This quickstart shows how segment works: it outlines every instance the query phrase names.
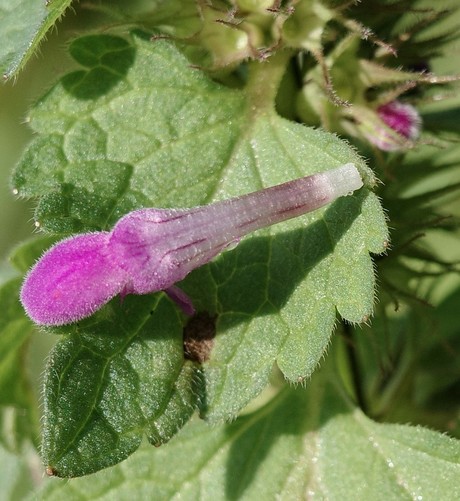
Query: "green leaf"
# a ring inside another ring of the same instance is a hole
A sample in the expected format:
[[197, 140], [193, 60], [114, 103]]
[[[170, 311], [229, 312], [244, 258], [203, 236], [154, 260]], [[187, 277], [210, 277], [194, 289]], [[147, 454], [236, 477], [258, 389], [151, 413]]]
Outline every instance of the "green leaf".
[[460, 374], [458, 368], [458, 354], [460, 350], [460, 341], [456, 324], [460, 294], [458, 288], [435, 308], [410, 299], [400, 300], [397, 311], [393, 303], [378, 306], [378, 314], [371, 326], [357, 330], [353, 337], [353, 343], [357, 350], [360, 362], [361, 383], [370, 414], [387, 421], [405, 421], [416, 422], [446, 431], [455, 436], [459, 436], [460, 424], [458, 413], [458, 393], [460, 385]]
[[31, 436], [34, 441], [37, 430], [36, 401], [32, 394], [25, 359], [27, 344], [34, 329], [32, 323], [25, 317], [23, 309], [18, 298], [21, 279], [15, 278], [0, 285], [0, 302], [2, 309], [2, 313], [0, 317], [0, 442], [14, 452], [26, 438]]
[[0, 0], [0, 32], [1, 36], [0, 53], [0, 69], [5, 79], [9, 79], [16, 75], [25, 65], [29, 59], [36, 51], [49, 30], [63, 14], [67, 8], [71, 4], [71, 0]]
[[18, 298], [21, 279], [15, 278], [3, 284], [0, 288], [0, 303], [2, 307], [2, 314], [0, 318], [0, 405], [16, 405], [23, 406], [28, 404], [29, 392], [23, 365], [24, 352], [25, 346], [33, 329], [32, 323], [25, 317], [23, 309]]
[[59, 331], [68, 333], [52, 350], [45, 376], [44, 405], [44, 436], [42, 450], [48, 473], [59, 476], [75, 476], [84, 475], [119, 462], [127, 457], [138, 448], [144, 432], [152, 444], [159, 445], [168, 440], [189, 418], [196, 407], [195, 368], [190, 362], [184, 363], [181, 324], [174, 306], [163, 296], [145, 297], [140, 301], [130, 297], [125, 299], [120, 309], [112, 304], [98, 315], [79, 325], [69, 326]]
[[[276, 59], [256, 66], [245, 91], [228, 89], [208, 79], [202, 72], [192, 67], [170, 42], [146, 40], [135, 35], [129, 41], [109, 35], [85, 37], [72, 43], [71, 54], [87, 68], [66, 76], [38, 103], [31, 115], [31, 126], [37, 134], [14, 173], [12, 184], [20, 195], [40, 198], [36, 214], [43, 229], [66, 234], [76, 231], [110, 228], [126, 211], [145, 206], [192, 206], [244, 193], [353, 161], [359, 168], [368, 187], [375, 183], [372, 174], [352, 148], [334, 136], [287, 121], [275, 114], [273, 86], [268, 84], [280, 71]], [[239, 247], [190, 275], [183, 284], [199, 311], [215, 319], [216, 335], [208, 361], [203, 362], [203, 388], [200, 397], [201, 413], [211, 420], [230, 419], [265, 387], [275, 359], [288, 379], [299, 382], [310, 376], [327, 348], [338, 311], [349, 322], [365, 321], [373, 311], [374, 277], [369, 252], [382, 252], [388, 237], [383, 213], [376, 196], [365, 187], [353, 197], [344, 197], [325, 209], [260, 232], [242, 242]], [[91, 336], [127, 337], [119, 328], [127, 312], [115, 301], [95, 319]], [[134, 297], [128, 300], [141, 310], [150, 298]], [[80, 356], [81, 351], [69, 341], [67, 357]], [[125, 456], [138, 446], [138, 434], [122, 452]], [[93, 394], [95, 381], [85, 380], [87, 394]], [[63, 369], [50, 366], [49, 372], [61, 378]], [[163, 328], [154, 311], [152, 323]], [[106, 318], [106, 324], [98, 326], [100, 318]], [[52, 454], [55, 463], [62, 452]], [[86, 326], [80, 332], [87, 338]]]
[[350, 404], [337, 383], [338, 375], [326, 367], [314, 375], [306, 390], [285, 387], [267, 405], [252, 413], [241, 417], [231, 424], [210, 427], [205, 422], [193, 421], [165, 446], [155, 450], [145, 447], [122, 465], [91, 477], [46, 485], [38, 498], [54, 501], [71, 495], [80, 500], [110, 497], [118, 499], [153, 497], [157, 500], [181, 499], [188, 500], [200, 499], [227, 500], [279, 499], [286, 500], [299, 499], [356, 500], [457, 499], [460, 494], [460, 452], [459, 442], [439, 433], [418, 427], [381, 424], [372, 421]]

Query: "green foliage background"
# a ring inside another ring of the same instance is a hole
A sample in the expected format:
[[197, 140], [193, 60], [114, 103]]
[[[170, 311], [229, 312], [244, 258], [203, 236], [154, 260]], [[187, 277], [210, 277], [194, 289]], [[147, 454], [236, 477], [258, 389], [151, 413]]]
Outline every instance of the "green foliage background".
[[[357, 329], [341, 327], [321, 367], [304, 388], [304, 379], [310, 375], [328, 342], [335, 316], [311, 312], [311, 343], [303, 353], [299, 348], [305, 325], [296, 326], [296, 312], [303, 303], [302, 290], [293, 295], [278, 323], [263, 316], [244, 324], [261, 304], [256, 296], [254, 304], [228, 297], [234, 287], [245, 283], [239, 258], [257, 264], [251, 272], [263, 280], [267, 243], [277, 232], [263, 233], [186, 281], [183, 287], [209, 310], [234, 311], [221, 319], [222, 336], [217, 346], [215, 363], [203, 368], [181, 361], [181, 320], [170, 302], [159, 296], [134, 299], [132, 325], [122, 326], [126, 332], [137, 332], [128, 346], [113, 326], [124, 325], [115, 302], [94, 321], [85, 322], [82, 333], [70, 325], [54, 333], [34, 332], [15, 299], [20, 281], [5, 260], [14, 246], [33, 232], [33, 210], [46, 230], [59, 234], [110, 227], [120, 214], [138, 206], [180, 203], [184, 206], [210, 201], [199, 197], [207, 183], [224, 182], [217, 196], [224, 198], [256, 187], [249, 167], [244, 180], [234, 182], [240, 171], [227, 168], [224, 178], [218, 168], [205, 174], [197, 186], [178, 186], [166, 168], [160, 178], [171, 187], [160, 193], [140, 176], [136, 193], [123, 192], [123, 162], [132, 162], [139, 171], [146, 168], [137, 158], [122, 158], [122, 147], [113, 160], [120, 163], [120, 176], [105, 194], [99, 189], [105, 206], [85, 193], [86, 179], [70, 179], [78, 189], [70, 194], [45, 193], [57, 166], [47, 162], [37, 136], [22, 122], [31, 115], [34, 132], [59, 134], [60, 126], [48, 112], [55, 98], [58, 107], [67, 97], [57, 86], [30, 115], [29, 108], [62, 74], [85, 67], [85, 52], [68, 54], [69, 41], [80, 31], [92, 30], [103, 16], [76, 6], [68, 12], [57, 32], [53, 31], [17, 76], [0, 88], [0, 147], [3, 155], [0, 203], [1, 228], [0, 251], [5, 258], [1, 271], [3, 280], [0, 356], [1, 433], [0, 462], [9, 466], [0, 475], [4, 499], [23, 499], [29, 495], [44, 499], [104, 499], [151, 498], [153, 491], [157, 499], [253, 499], [257, 497], [295, 499], [457, 499], [460, 495], [459, 442], [439, 433], [418, 427], [377, 422], [420, 423], [458, 437], [458, 306], [460, 302], [458, 271], [445, 266], [442, 278], [420, 280], [419, 293], [437, 306], [434, 313], [410, 298], [395, 313], [392, 294], [401, 296], [412, 277], [415, 250], [404, 263], [389, 259], [381, 268], [382, 299], [371, 324]], [[437, 169], [436, 175], [410, 179], [410, 188], [382, 188], [391, 221], [397, 221], [393, 241], [397, 243], [401, 192], [407, 197], [460, 181], [458, 165], [460, 149], [456, 143], [441, 151], [425, 145], [405, 156], [403, 165], [435, 169], [457, 163], [457, 169]], [[36, 452], [40, 437], [38, 406], [45, 358], [58, 333], [65, 336], [52, 356], [68, 371], [62, 379], [49, 373], [45, 407], [57, 406], [45, 426], [44, 460], [57, 463], [63, 475], [84, 475], [125, 458], [140, 445], [139, 451], [125, 461], [99, 473], [67, 482], [41, 479], [42, 466]], [[97, 412], [55, 397], [66, 382], [76, 397], [81, 381], [99, 381], [93, 355], [101, 349], [101, 360], [108, 355], [119, 357]], [[352, 245], [367, 247], [358, 265], [369, 270], [367, 249], [379, 253], [386, 235], [373, 196], [368, 195], [369, 211], [354, 231], [336, 259], [346, 261], [359, 254]], [[370, 313], [373, 283], [328, 262], [317, 274], [342, 273], [339, 284], [348, 279], [352, 290], [362, 285], [362, 303], [349, 306], [337, 287], [334, 300], [342, 316], [356, 323]], [[458, 137], [459, 98], [422, 106], [425, 127], [448, 131], [450, 139]], [[312, 162], [307, 137], [293, 127], [289, 135], [298, 134], [313, 165], [302, 167], [301, 154], [286, 169], [292, 177], [309, 173], [308, 168], [328, 168], [357, 157], [337, 144], [330, 160], [321, 151]], [[87, 412], [91, 419], [82, 456], [71, 455], [60, 463], [62, 443], [77, 436], [70, 426], [59, 435], [61, 419]], [[459, 261], [458, 229], [447, 235], [429, 231], [425, 242], [445, 261]], [[15, 267], [23, 273], [56, 236], [36, 239], [13, 253]], [[225, 130], [229, 137], [240, 134], [246, 105], [230, 90], [223, 116], [232, 116], [234, 125]], [[270, 111], [255, 125], [247, 140], [261, 142], [286, 126]], [[38, 204], [13, 198], [8, 179], [29, 140], [30, 166], [17, 169], [12, 183], [27, 195], [42, 196]], [[362, 395], [356, 395], [347, 345], [353, 338], [362, 366]], [[170, 423], [184, 424], [197, 405], [214, 427], [194, 417], [171, 442], [156, 449], [141, 441], [144, 432], [152, 444], [166, 442], [177, 430]], [[433, 59], [433, 70], [441, 75], [458, 71], [449, 45], [441, 57]], [[264, 186], [281, 182], [270, 162], [277, 163], [276, 148], [266, 154]], [[98, 163], [98, 151], [79, 150], [77, 133], [73, 161]], [[38, 26], [46, 29], [68, 2], [55, 2]], [[275, 355], [286, 377], [303, 384], [287, 388], [280, 374], [269, 372]], [[234, 423], [223, 425], [221, 419], [234, 416], [271, 381], [269, 386]], [[459, 202], [446, 196], [441, 211], [460, 215]], [[332, 225], [340, 213], [352, 212], [355, 200], [326, 214]], [[138, 389], [130, 386], [128, 359], [141, 379]], [[295, 222], [279, 231], [290, 231], [292, 249], [299, 249]], [[290, 335], [283, 351], [275, 347], [288, 322]], [[127, 125], [121, 122], [105, 124], [116, 145], [117, 130]], [[144, 132], [158, 138], [162, 127], [146, 123]], [[235, 164], [250, 165], [244, 143]], [[195, 401], [205, 384], [211, 401]], [[105, 411], [118, 421], [106, 424], [97, 418]], [[155, 367], [165, 367], [164, 377], [152, 372], [152, 353]], [[142, 12], [146, 2], [133, 2], [133, 12]], [[109, 408], [116, 401], [126, 402], [125, 415], [120, 407]], [[359, 410], [352, 399], [365, 401], [368, 408]], [[33, 178], [36, 160], [44, 177]], [[147, 72], [134, 77], [134, 83], [144, 75], [148, 84], [152, 77]], [[398, 156], [389, 161], [390, 170], [397, 168]], [[15, 60], [7, 66], [13, 71], [22, 65]], [[62, 216], [62, 200], [71, 208]], [[164, 408], [147, 416], [144, 409]], [[132, 120], [141, 115], [134, 105]], [[115, 98], [120, 99], [124, 90], [116, 89]], [[119, 430], [104, 442], [99, 438]], [[433, 328], [441, 338], [430, 339]], [[372, 185], [366, 166], [360, 166]], [[267, 332], [275, 333], [274, 339], [265, 339]], [[309, 371], [299, 374], [306, 361]], [[459, 13], [448, 22], [456, 24]], [[256, 366], [259, 372], [243, 371]], [[100, 214], [87, 207], [100, 207]], [[224, 285], [220, 296], [214, 290]], [[143, 358], [145, 345], [151, 351]]]

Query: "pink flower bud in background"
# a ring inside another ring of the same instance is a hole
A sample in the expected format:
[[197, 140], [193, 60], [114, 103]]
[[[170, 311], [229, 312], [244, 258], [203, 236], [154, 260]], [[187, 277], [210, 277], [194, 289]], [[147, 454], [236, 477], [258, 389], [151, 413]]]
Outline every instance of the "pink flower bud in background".
[[379, 148], [385, 151], [395, 151], [407, 148], [414, 141], [419, 137], [421, 125], [421, 118], [416, 108], [408, 104], [405, 104], [399, 101], [392, 101], [377, 108], [377, 114], [380, 119], [387, 128], [376, 125], [375, 134], [368, 136], [368, 139]]
[[392, 101], [375, 109], [360, 105], [354, 105], [345, 111], [346, 115], [352, 118], [351, 122], [344, 121], [343, 125], [350, 134], [363, 137], [368, 141], [384, 151], [402, 151], [413, 147], [415, 141], [419, 137], [421, 125], [421, 118], [418, 112], [413, 106], [396, 101]]
[[393, 101], [381, 106], [377, 110], [377, 112], [382, 121], [389, 127], [404, 137], [410, 140], [416, 140], [420, 134], [421, 118], [416, 108], [408, 104], [401, 103], [400, 101]]
[[188, 315], [194, 312], [191, 302], [185, 294], [174, 285], [195, 269], [209, 262], [229, 246], [236, 243], [249, 232], [310, 212], [358, 189], [364, 184], [354, 164], [347, 164], [340, 167], [238, 197], [191, 209], [160, 209], [150, 208], [134, 211], [121, 218], [112, 231], [84, 234], [59, 242], [43, 255], [27, 275], [21, 291], [21, 300], [27, 313], [38, 325], [60, 325], [76, 321], [90, 315], [118, 294], [144, 294], [165, 290]]

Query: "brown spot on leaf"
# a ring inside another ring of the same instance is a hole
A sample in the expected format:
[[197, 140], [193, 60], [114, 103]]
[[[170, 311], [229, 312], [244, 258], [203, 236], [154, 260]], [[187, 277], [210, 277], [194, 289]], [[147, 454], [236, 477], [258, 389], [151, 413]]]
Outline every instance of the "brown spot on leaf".
[[48, 465], [45, 470], [46, 475], [50, 477], [55, 476], [57, 476], [57, 472], [56, 471], [53, 467]]
[[216, 332], [216, 315], [212, 316], [205, 312], [200, 312], [193, 316], [184, 328], [183, 332], [184, 348], [184, 355], [186, 359], [202, 363], [208, 360], [214, 343], [214, 339]]

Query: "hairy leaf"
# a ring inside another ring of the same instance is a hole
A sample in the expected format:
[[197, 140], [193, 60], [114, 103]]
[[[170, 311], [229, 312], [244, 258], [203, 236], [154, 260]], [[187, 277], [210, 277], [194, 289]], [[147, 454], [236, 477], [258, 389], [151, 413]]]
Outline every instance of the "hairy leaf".
[[265, 406], [253, 413], [238, 418], [234, 423], [210, 428], [204, 423], [196, 421], [189, 424], [169, 443], [161, 449], [144, 448], [128, 461], [106, 472], [88, 478], [48, 484], [39, 497], [50, 501], [69, 496], [80, 499], [123, 499], [155, 496], [157, 500], [181, 498], [186, 500], [203, 499], [241, 500], [264, 499], [393, 500], [420, 499], [457, 499], [460, 494], [460, 458], [458, 441], [436, 432], [418, 427], [382, 424], [371, 421], [350, 404], [337, 384], [337, 373], [322, 371], [314, 375], [307, 389], [286, 387]]
[[181, 325], [177, 314], [169, 300], [161, 296], [143, 297], [141, 302], [126, 298], [120, 308], [110, 304], [104, 312], [81, 324], [67, 327], [68, 335], [56, 345], [51, 354], [45, 376], [43, 457], [49, 474], [60, 476], [75, 476], [87, 474], [123, 460], [138, 448], [145, 433], [152, 444], [159, 445], [168, 440], [190, 417], [196, 406], [196, 378], [194, 366], [189, 362], [184, 363]]
[[[169, 42], [147, 40], [135, 34], [130, 40], [108, 35], [79, 38], [70, 47], [71, 54], [85, 68], [64, 77], [33, 109], [30, 124], [37, 134], [14, 173], [12, 184], [20, 195], [39, 198], [36, 216], [43, 229], [61, 234], [110, 228], [126, 211], [142, 207], [188, 207], [244, 193], [350, 162], [357, 165], [368, 187], [375, 183], [371, 171], [348, 145], [334, 136], [284, 120], [274, 113], [273, 94], [252, 83], [251, 93], [228, 89], [212, 81], [190, 64]], [[255, 234], [214, 262], [194, 272], [182, 283], [200, 313], [208, 318], [212, 334], [202, 361], [201, 414], [212, 420], [231, 418], [265, 387], [275, 359], [290, 381], [302, 381], [311, 375], [329, 343], [337, 312], [350, 322], [365, 321], [373, 311], [374, 277], [369, 252], [382, 252], [388, 237], [383, 213], [377, 198], [366, 187], [352, 197], [345, 197], [319, 211]], [[59, 395], [47, 389], [46, 423], [46, 458], [57, 473], [74, 475], [104, 466], [101, 462], [86, 466], [87, 457], [103, 444], [93, 441], [90, 426], [102, 426], [110, 452], [106, 465], [129, 455], [140, 443], [139, 423], [133, 432], [127, 425], [111, 426], [90, 413], [95, 401], [99, 406], [103, 394], [98, 385], [108, 380], [112, 338], [129, 343], [135, 339], [130, 328], [121, 328], [129, 315], [125, 305], [116, 300], [90, 320], [70, 329], [71, 335], [54, 353], [48, 371], [48, 385], [59, 388]], [[129, 297], [129, 306], [136, 318], [143, 318], [145, 304], [157, 302], [158, 298]], [[171, 321], [154, 308], [150, 321], [161, 334]], [[258, 66], [260, 85], [270, 80], [270, 64]], [[75, 385], [59, 385], [69, 367], [75, 370]], [[94, 360], [90, 339], [104, 339]], [[71, 400], [78, 395], [88, 410], [84, 415]], [[74, 440], [81, 440], [90, 446], [81, 456]], [[137, 412], [135, 399], [123, 401], [135, 416]], [[177, 377], [178, 371], [170, 373], [169, 385]], [[116, 444], [117, 432], [124, 441]], [[151, 378], [158, 377], [153, 367]], [[153, 335], [151, 350], [155, 350]]]
[[49, 30], [63, 14], [67, 7], [71, 4], [71, 0], [0, 0], [0, 34], [1, 38], [0, 51], [0, 69], [6, 79], [13, 77], [22, 69], [29, 59], [36, 51]]

